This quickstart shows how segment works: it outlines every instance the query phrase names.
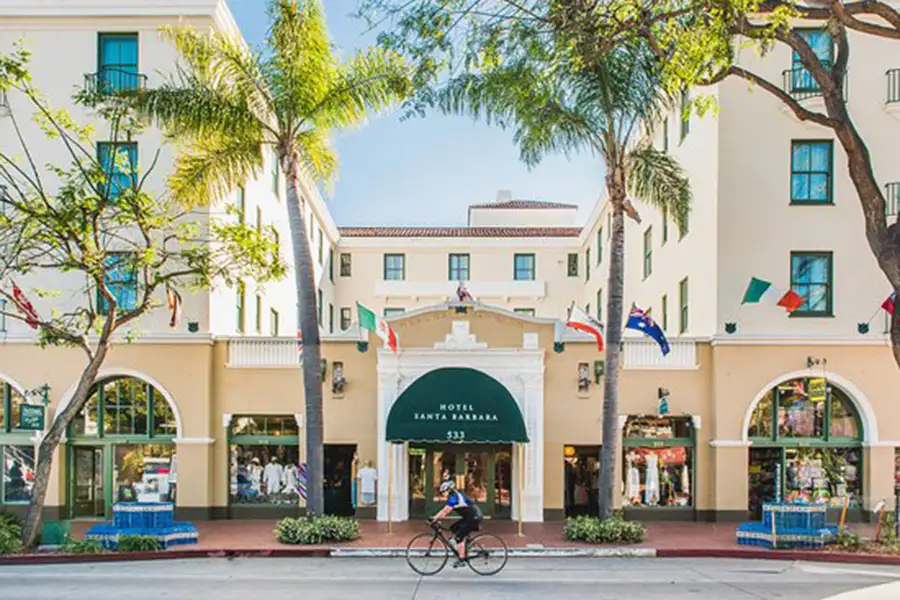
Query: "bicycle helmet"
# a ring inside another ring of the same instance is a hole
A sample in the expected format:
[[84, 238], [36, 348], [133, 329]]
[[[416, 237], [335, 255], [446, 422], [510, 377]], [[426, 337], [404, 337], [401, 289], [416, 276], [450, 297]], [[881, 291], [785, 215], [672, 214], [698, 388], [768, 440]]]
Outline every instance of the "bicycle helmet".
[[440, 493], [446, 493], [455, 489], [455, 485], [453, 480], [448, 480], [441, 483], [440, 488]]

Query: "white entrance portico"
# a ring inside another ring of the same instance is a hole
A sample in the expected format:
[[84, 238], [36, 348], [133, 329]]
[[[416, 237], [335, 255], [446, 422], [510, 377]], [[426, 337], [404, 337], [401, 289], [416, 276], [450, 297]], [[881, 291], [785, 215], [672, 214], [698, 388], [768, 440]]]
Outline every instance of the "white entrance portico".
[[[524, 445], [524, 493], [522, 499], [522, 517], [525, 522], [543, 521], [543, 457], [544, 350], [539, 347], [538, 333], [525, 333], [521, 348], [490, 348], [470, 333], [470, 323], [461, 316], [452, 325], [444, 340], [428, 348], [403, 348], [397, 353], [382, 349], [378, 350], [378, 470], [382, 477], [378, 490], [378, 521], [388, 521], [389, 487], [393, 489], [392, 508], [392, 521], [403, 521], [409, 518], [409, 488], [408, 443], [391, 443], [386, 441], [388, 416], [396, 401], [407, 388], [424, 375], [436, 370], [454, 367], [472, 369], [489, 376], [501, 384], [515, 401], [525, 424], [528, 440]], [[523, 465], [513, 453], [512, 480], [518, 484]], [[393, 486], [388, 486], [389, 452], [393, 452]], [[456, 390], [460, 402], [467, 402], [466, 389]], [[512, 502], [512, 518], [518, 519], [518, 502]]]

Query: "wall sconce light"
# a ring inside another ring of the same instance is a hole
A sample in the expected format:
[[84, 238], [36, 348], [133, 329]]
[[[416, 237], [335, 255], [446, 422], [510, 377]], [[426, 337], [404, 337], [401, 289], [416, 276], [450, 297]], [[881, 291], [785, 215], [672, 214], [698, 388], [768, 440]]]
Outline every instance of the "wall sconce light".
[[554, 342], [554, 352], [559, 353], [561, 353], [565, 351], [565, 343], [560, 341], [556, 341], [558, 342]]
[[737, 330], [737, 323], [733, 322], [726, 322], [725, 325], [725, 332], [730, 335], [735, 333]]
[[605, 372], [605, 360], [594, 360], [594, 373], [595, 383], [599, 384]]
[[368, 348], [368, 342], [366, 341], [360, 341], [358, 342], [357, 343], [357, 349], [360, 353], [364, 353], [367, 352]]
[[864, 335], [869, 333], [870, 329], [870, 327], [868, 323], [858, 323], [857, 328], [859, 334]]

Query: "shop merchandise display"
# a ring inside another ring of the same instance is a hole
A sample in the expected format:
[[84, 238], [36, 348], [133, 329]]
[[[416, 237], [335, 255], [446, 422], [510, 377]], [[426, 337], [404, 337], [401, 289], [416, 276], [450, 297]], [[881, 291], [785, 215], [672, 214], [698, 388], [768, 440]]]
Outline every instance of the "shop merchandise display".
[[296, 504], [301, 493], [301, 479], [298, 448], [286, 446], [250, 446], [232, 445], [230, 455], [230, 502], [237, 504]]

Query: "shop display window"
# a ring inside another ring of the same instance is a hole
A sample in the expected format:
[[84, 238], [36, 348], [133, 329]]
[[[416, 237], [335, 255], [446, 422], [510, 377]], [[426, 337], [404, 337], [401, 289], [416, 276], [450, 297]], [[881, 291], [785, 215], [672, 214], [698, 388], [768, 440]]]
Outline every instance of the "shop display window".
[[18, 446], [8, 445], [0, 447], [0, 460], [2, 460], [2, 480], [0, 480], [0, 496], [4, 504], [29, 503], [35, 479], [35, 452], [32, 446]]
[[691, 438], [693, 434], [693, 424], [690, 416], [661, 416], [652, 415], [648, 416], [637, 416], [629, 417], [625, 424], [624, 438], [664, 439]]
[[114, 476], [116, 498], [117, 502], [161, 502], [170, 501], [173, 495], [170, 483], [174, 483], [175, 475], [173, 467], [175, 448], [172, 444], [117, 444], [114, 448], [115, 465]]
[[861, 448], [795, 448], [785, 450], [785, 473], [784, 478], [785, 500], [791, 502], [820, 503], [824, 502], [836, 507], [843, 506], [845, 497], [849, 499], [850, 506], [858, 506], [862, 491]]
[[634, 507], [693, 507], [694, 456], [694, 436], [693, 421], [690, 416], [649, 416], [631, 416], [626, 422], [623, 462], [623, 483], [624, 505]]
[[299, 429], [295, 416], [242, 416], [233, 418], [231, 432], [232, 436], [272, 436], [276, 437], [287, 436], [299, 436]]
[[299, 499], [300, 479], [299, 447], [284, 445], [273, 446], [260, 445], [231, 444], [230, 449], [230, 488], [229, 499], [232, 504], [279, 505], [296, 505]]

